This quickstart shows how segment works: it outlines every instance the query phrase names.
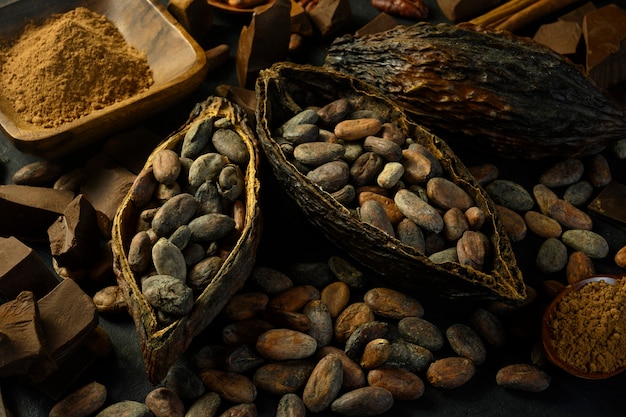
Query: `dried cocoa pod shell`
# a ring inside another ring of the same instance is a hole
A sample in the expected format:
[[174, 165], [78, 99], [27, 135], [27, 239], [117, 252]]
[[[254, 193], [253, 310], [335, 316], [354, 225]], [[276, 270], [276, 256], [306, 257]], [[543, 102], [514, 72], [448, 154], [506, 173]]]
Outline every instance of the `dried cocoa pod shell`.
[[[409, 120], [402, 108], [382, 95], [377, 89], [351, 76], [320, 67], [282, 62], [262, 71], [256, 86], [258, 99], [257, 130], [261, 144], [277, 180], [313, 224], [320, 229], [329, 240], [348, 253], [359, 262], [377, 273], [391, 284], [411, 292], [425, 291], [451, 297], [498, 298], [515, 303], [525, 299], [525, 286], [513, 252], [509, 238], [503, 228], [491, 199], [445, 142]], [[292, 164], [283, 151], [276, 135], [283, 124], [310, 106], [322, 107], [340, 97], [347, 99], [353, 109], [366, 109], [374, 111], [387, 120], [391, 120], [409, 137], [432, 153], [441, 165], [446, 176], [473, 199], [476, 206], [485, 213], [486, 219], [482, 229], [494, 246], [493, 253], [485, 263], [482, 271], [453, 262], [435, 263], [422, 253], [355, 217], [352, 212], [314, 184]]]
[[325, 66], [349, 74], [371, 84], [405, 108], [422, 124], [442, 136], [446, 133], [452, 138], [460, 133], [469, 136], [476, 147], [510, 158], [533, 159], [551, 156], [580, 156], [596, 153], [611, 142], [623, 137], [626, 132], [626, 121], [623, 111], [572, 63], [553, 51], [530, 40], [504, 32], [491, 32], [468, 25], [435, 24], [422, 22], [409, 26], [398, 26], [385, 32], [358, 37], [347, 35], [335, 39], [328, 52]]
[[128, 258], [130, 243], [134, 235], [142, 209], [136, 206], [130, 192], [122, 201], [113, 223], [112, 232], [114, 267], [118, 283], [124, 294], [137, 331], [148, 378], [154, 384], [160, 383], [173, 363], [188, 348], [193, 338], [201, 332], [213, 321], [233, 295], [243, 286], [254, 265], [261, 232], [261, 215], [258, 202], [260, 186], [258, 176], [258, 153], [256, 136], [249, 126], [245, 112], [238, 106], [221, 97], [208, 97], [205, 101], [198, 103], [190, 115], [188, 121], [170, 135], [153, 150], [141, 171], [152, 170], [155, 155], [165, 148], [180, 153], [185, 135], [195, 121], [213, 118], [226, 118], [246, 145], [249, 156], [245, 169], [245, 220], [237, 239], [231, 244], [230, 249], [216, 275], [200, 293], [195, 296], [191, 312], [166, 324], [159, 322], [158, 315], [141, 292], [140, 277], [132, 271]]

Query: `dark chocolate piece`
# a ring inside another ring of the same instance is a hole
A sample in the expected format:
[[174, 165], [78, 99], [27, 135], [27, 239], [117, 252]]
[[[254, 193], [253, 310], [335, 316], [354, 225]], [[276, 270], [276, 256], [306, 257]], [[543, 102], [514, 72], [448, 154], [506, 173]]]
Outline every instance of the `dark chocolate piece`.
[[382, 32], [393, 28], [399, 24], [397, 20], [393, 17], [385, 12], [381, 12], [373, 19], [361, 28], [355, 32], [355, 36], [362, 36], [364, 35]]
[[308, 13], [313, 24], [318, 30], [322, 37], [329, 38], [345, 32], [352, 21], [352, 11], [348, 0], [320, 0], [318, 4]]
[[626, 13], [616, 5], [612, 4], [587, 13], [583, 20], [583, 32], [587, 50], [586, 68], [589, 75], [599, 87], [605, 89], [622, 81], [626, 80]]
[[199, 41], [207, 34], [213, 23], [213, 16], [211, 7], [206, 0], [169, 0], [167, 6], [168, 10], [188, 33], [195, 39]]
[[25, 239], [43, 241], [46, 237], [47, 228], [55, 221], [74, 197], [74, 192], [44, 187], [36, 187], [12, 184], [0, 185], [0, 236], [14, 236]]
[[595, 199], [589, 204], [588, 209], [591, 213], [597, 215], [623, 229], [626, 230], [626, 185], [613, 181], [603, 189]]
[[0, 377], [28, 374], [30, 368], [42, 357], [47, 357], [47, 352], [37, 303], [32, 292], [24, 291], [15, 299], [0, 305]]
[[558, 20], [558, 21], [541, 25], [535, 34], [533, 40], [550, 48], [556, 52], [563, 55], [574, 55], [577, 51], [578, 46], [582, 38], [582, 29], [580, 25], [574, 21]]
[[31, 291], [37, 300], [43, 297], [60, 283], [58, 279], [34, 250], [13, 236], [8, 238], [0, 238], [0, 271], [0, 294], [5, 298], [9, 300], [13, 300], [23, 291]]
[[502, 3], [501, 0], [487, 0], [483, 1], [469, 0], [437, 0], [437, 3], [444, 16], [454, 23], [467, 21], [484, 13], [496, 7]]

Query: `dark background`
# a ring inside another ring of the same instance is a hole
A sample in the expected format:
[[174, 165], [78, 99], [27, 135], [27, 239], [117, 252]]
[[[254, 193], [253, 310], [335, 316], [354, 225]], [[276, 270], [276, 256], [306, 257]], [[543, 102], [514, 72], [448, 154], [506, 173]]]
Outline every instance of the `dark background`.
[[[418, 400], [407, 402], [398, 401], [384, 416], [510, 416], [531, 417], [600, 416], [611, 417], [625, 415], [624, 389], [626, 385], [626, 374], [605, 380], [582, 380], [547, 365], [546, 370], [552, 377], [551, 388], [539, 394], [507, 390], [495, 385], [495, 374], [500, 367], [510, 363], [530, 362], [530, 349], [538, 339], [536, 335], [525, 338], [510, 337], [505, 347], [496, 349], [490, 347], [487, 362], [477, 368], [477, 373], [469, 383], [452, 391], [438, 390], [427, 384], [424, 395]], [[285, 271], [295, 262], [326, 261], [330, 255], [343, 255], [321, 236], [301, 215], [298, 209], [274, 182], [271, 174], [266, 168], [262, 173], [263, 188], [262, 207], [265, 217], [265, 231], [257, 257], [257, 264], [275, 267]], [[108, 404], [126, 400], [144, 401], [146, 394], [154, 388], [147, 382], [133, 323], [129, 317], [120, 318], [101, 317], [100, 322], [115, 345], [112, 356], [96, 363], [77, 385], [95, 380], [108, 388]], [[182, 124], [195, 103], [214, 93], [215, 87], [220, 84], [237, 85], [234, 63], [237, 41], [242, 26], [250, 23], [250, 15], [216, 12], [213, 26], [207, 36], [200, 41], [205, 50], [224, 42], [231, 46], [231, 58], [217, 70], [211, 71], [198, 91], [182, 103], [139, 124], [164, 138]], [[555, 161], [504, 161], [473, 149], [469, 147], [458, 147], [457, 152], [466, 165], [493, 163], [500, 169], [500, 178], [513, 180], [529, 187], [536, 183], [540, 172]], [[38, 391], [14, 379], [0, 380], [6, 407], [17, 416], [30, 417], [46, 416], [54, 402]], [[425, 317], [443, 328], [455, 322], [465, 322], [467, 312], [478, 305], [471, 302], [440, 299], [436, 297], [415, 295], [425, 306]], [[547, 277], [537, 271], [533, 261], [541, 241], [530, 235], [514, 246], [520, 267], [530, 285], [539, 286], [544, 279], [564, 279], [563, 273]], [[612, 255], [626, 243], [626, 238], [621, 228], [594, 219], [596, 229], [610, 242], [611, 252], [608, 258], [595, 264], [598, 273], [621, 273], [612, 263]], [[0, 132], [0, 159], [4, 167], [3, 175], [4, 183], [9, 183], [14, 172], [22, 166], [38, 159], [18, 151]], [[306, 40], [304, 53], [293, 58], [297, 61], [321, 64], [328, 42], [315, 38]], [[367, 0], [351, 0], [353, 19], [351, 31], [360, 28], [378, 13]], [[261, 394], [256, 402], [261, 416], [274, 416], [277, 399]], [[623, 164], [608, 153], [615, 181], [626, 183]], [[195, 340], [199, 344], [217, 342], [220, 336], [210, 328]], [[433, 0], [425, 2], [431, 9], [430, 22], [446, 21]], [[76, 158], [84, 158], [98, 151], [101, 143], [77, 153]], [[46, 247], [37, 247], [43, 258], [50, 262]], [[537, 27], [529, 27], [525, 32], [532, 35]], [[600, 6], [607, 2], [593, 2]]]

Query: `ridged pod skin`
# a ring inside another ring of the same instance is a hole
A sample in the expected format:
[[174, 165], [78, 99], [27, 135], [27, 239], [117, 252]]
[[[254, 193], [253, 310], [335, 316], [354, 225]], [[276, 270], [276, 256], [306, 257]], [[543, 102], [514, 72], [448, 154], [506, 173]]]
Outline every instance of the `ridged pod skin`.
[[433, 130], [443, 138], [465, 135], [464, 144], [507, 158], [532, 159], [554, 156], [581, 156], [599, 152], [610, 142], [625, 137], [626, 121], [623, 111], [576, 66], [555, 52], [526, 38], [518, 37], [507, 32], [490, 32], [468, 24], [458, 25], [421, 23], [410, 26], [400, 25], [386, 32], [358, 37], [347, 35], [336, 39], [329, 49], [324, 66], [353, 76], [373, 85], [408, 111], [417, 122]]

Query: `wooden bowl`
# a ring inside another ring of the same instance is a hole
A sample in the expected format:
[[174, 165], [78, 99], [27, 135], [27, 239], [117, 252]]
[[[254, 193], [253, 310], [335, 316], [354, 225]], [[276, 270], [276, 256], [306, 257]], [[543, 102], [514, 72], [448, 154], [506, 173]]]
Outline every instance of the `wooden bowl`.
[[[485, 190], [479, 185], [446, 143], [409, 119], [402, 109], [389, 100], [373, 87], [345, 74], [310, 65], [298, 65], [284, 62], [262, 71], [257, 81], [257, 133], [264, 152], [276, 178], [288, 195], [292, 197], [311, 223], [320, 229], [327, 238], [362, 264], [376, 272], [391, 285], [416, 293], [426, 292], [453, 298], [500, 299], [519, 304], [526, 296], [526, 288], [509, 240], [497, 215], [495, 207]], [[347, 98], [355, 109], [374, 110], [386, 120], [391, 120], [410, 138], [427, 148], [441, 164], [447, 175], [471, 196], [476, 204], [486, 215], [484, 230], [493, 248], [493, 254], [488, 266], [480, 270], [455, 262], [436, 263], [414, 248], [404, 244], [381, 230], [360, 220], [353, 212], [312, 181], [288, 159], [282, 148], [277, 128], [308, 106], [322, 106], [339, 98]]]
[[40, 24], [51, 15], [69, 11], [79, 6], [83, 6], [106, 17], [118, 28], [129, 44], [138, 50], [146, 53], [148, 62], [153, 72], [154, 84], [147, 90], [132, 97], [91, 113], [73, 121], [53, 128], [45, 128], [26, 122], [14, 109], [10, 103], [0, 97], [0, 127], [19, 150], [42, 158], [51, 159], [64, 155], [134, 124], [170, 106], [190, 93], [201, 83], [207, 71], [206, 58], [202, 49], [165, 9], [158, 0], [129, 0], [122, 2], [111, 0], [92, 0], [88, 1], [70, 0], [47, 1], [37, 0], [19, 0], [0, 7], [0, 41], [5, 41], [20, 34], [28, 21]]
[[194, 290], [193, 309], [186, 315], [164, 323], [159, 320], [158, 314], [142, 293], [141, 281], [148, 272], [140, 274], [133, 271], [129, 257], [129, 249], [131, 241], [137, 232], [139, 217], [148, 204], [152, 208], [152, 201], [139, 204], [132, 188], [122, 202], [115, 216], [112, 231], [112, 246], [114, 257], [114, 269], [118, 283], [123, 292], [136, 327], [148, 378], [154, 384], [160, 383], [176, 360], [188, 347], [194, 338], [208, 326], [220, 312], [235, 292], [244, 285], [254, 265], [262, 227], [262, 218], [259, 206], [258, 154], [256, 137], [247, 123], [247, 117], [241, 108], [220, 97], [211, 97], [196, 106], [188, 122], [157, 146], [149, 157], [140, 175], [154, 178], [152, 171], [155, 156], [159, 151], [167, 149], [180, 154], [185, 135], [195, 122], [226, 118], [231, 122], [232, 128], [242, 139], [248, 151], [249, 159], [246, 166], [241, 168], [245, 182], [245, 189], [240, 197], [245, 213], [238, 234], [229, 237], [229, 241], [220, 246], [219, 253], [223, 261], [213, 277], [203, 288]]
[[579, 290], [588, 284], [600, 281], [604, 281], [614, 286], [619, 278], [623, 278], [620, 276], [599, 276], [582, 280], [573, 284], [569, 285], [550, 303], [545, 312], [542, 321], [542, 343], [546, 356], [551, 363], [568, 373], [577, 377], [585, 379], [605, 379], [616, 375], [626, 370], [626, 367], [622, 367], [610, 372], [587, 372], [571, 365], [559, 357], [553, 344], [550, 329], [551, 322], [554, 318], [558, 304], [566, 297], [573, 292]]

